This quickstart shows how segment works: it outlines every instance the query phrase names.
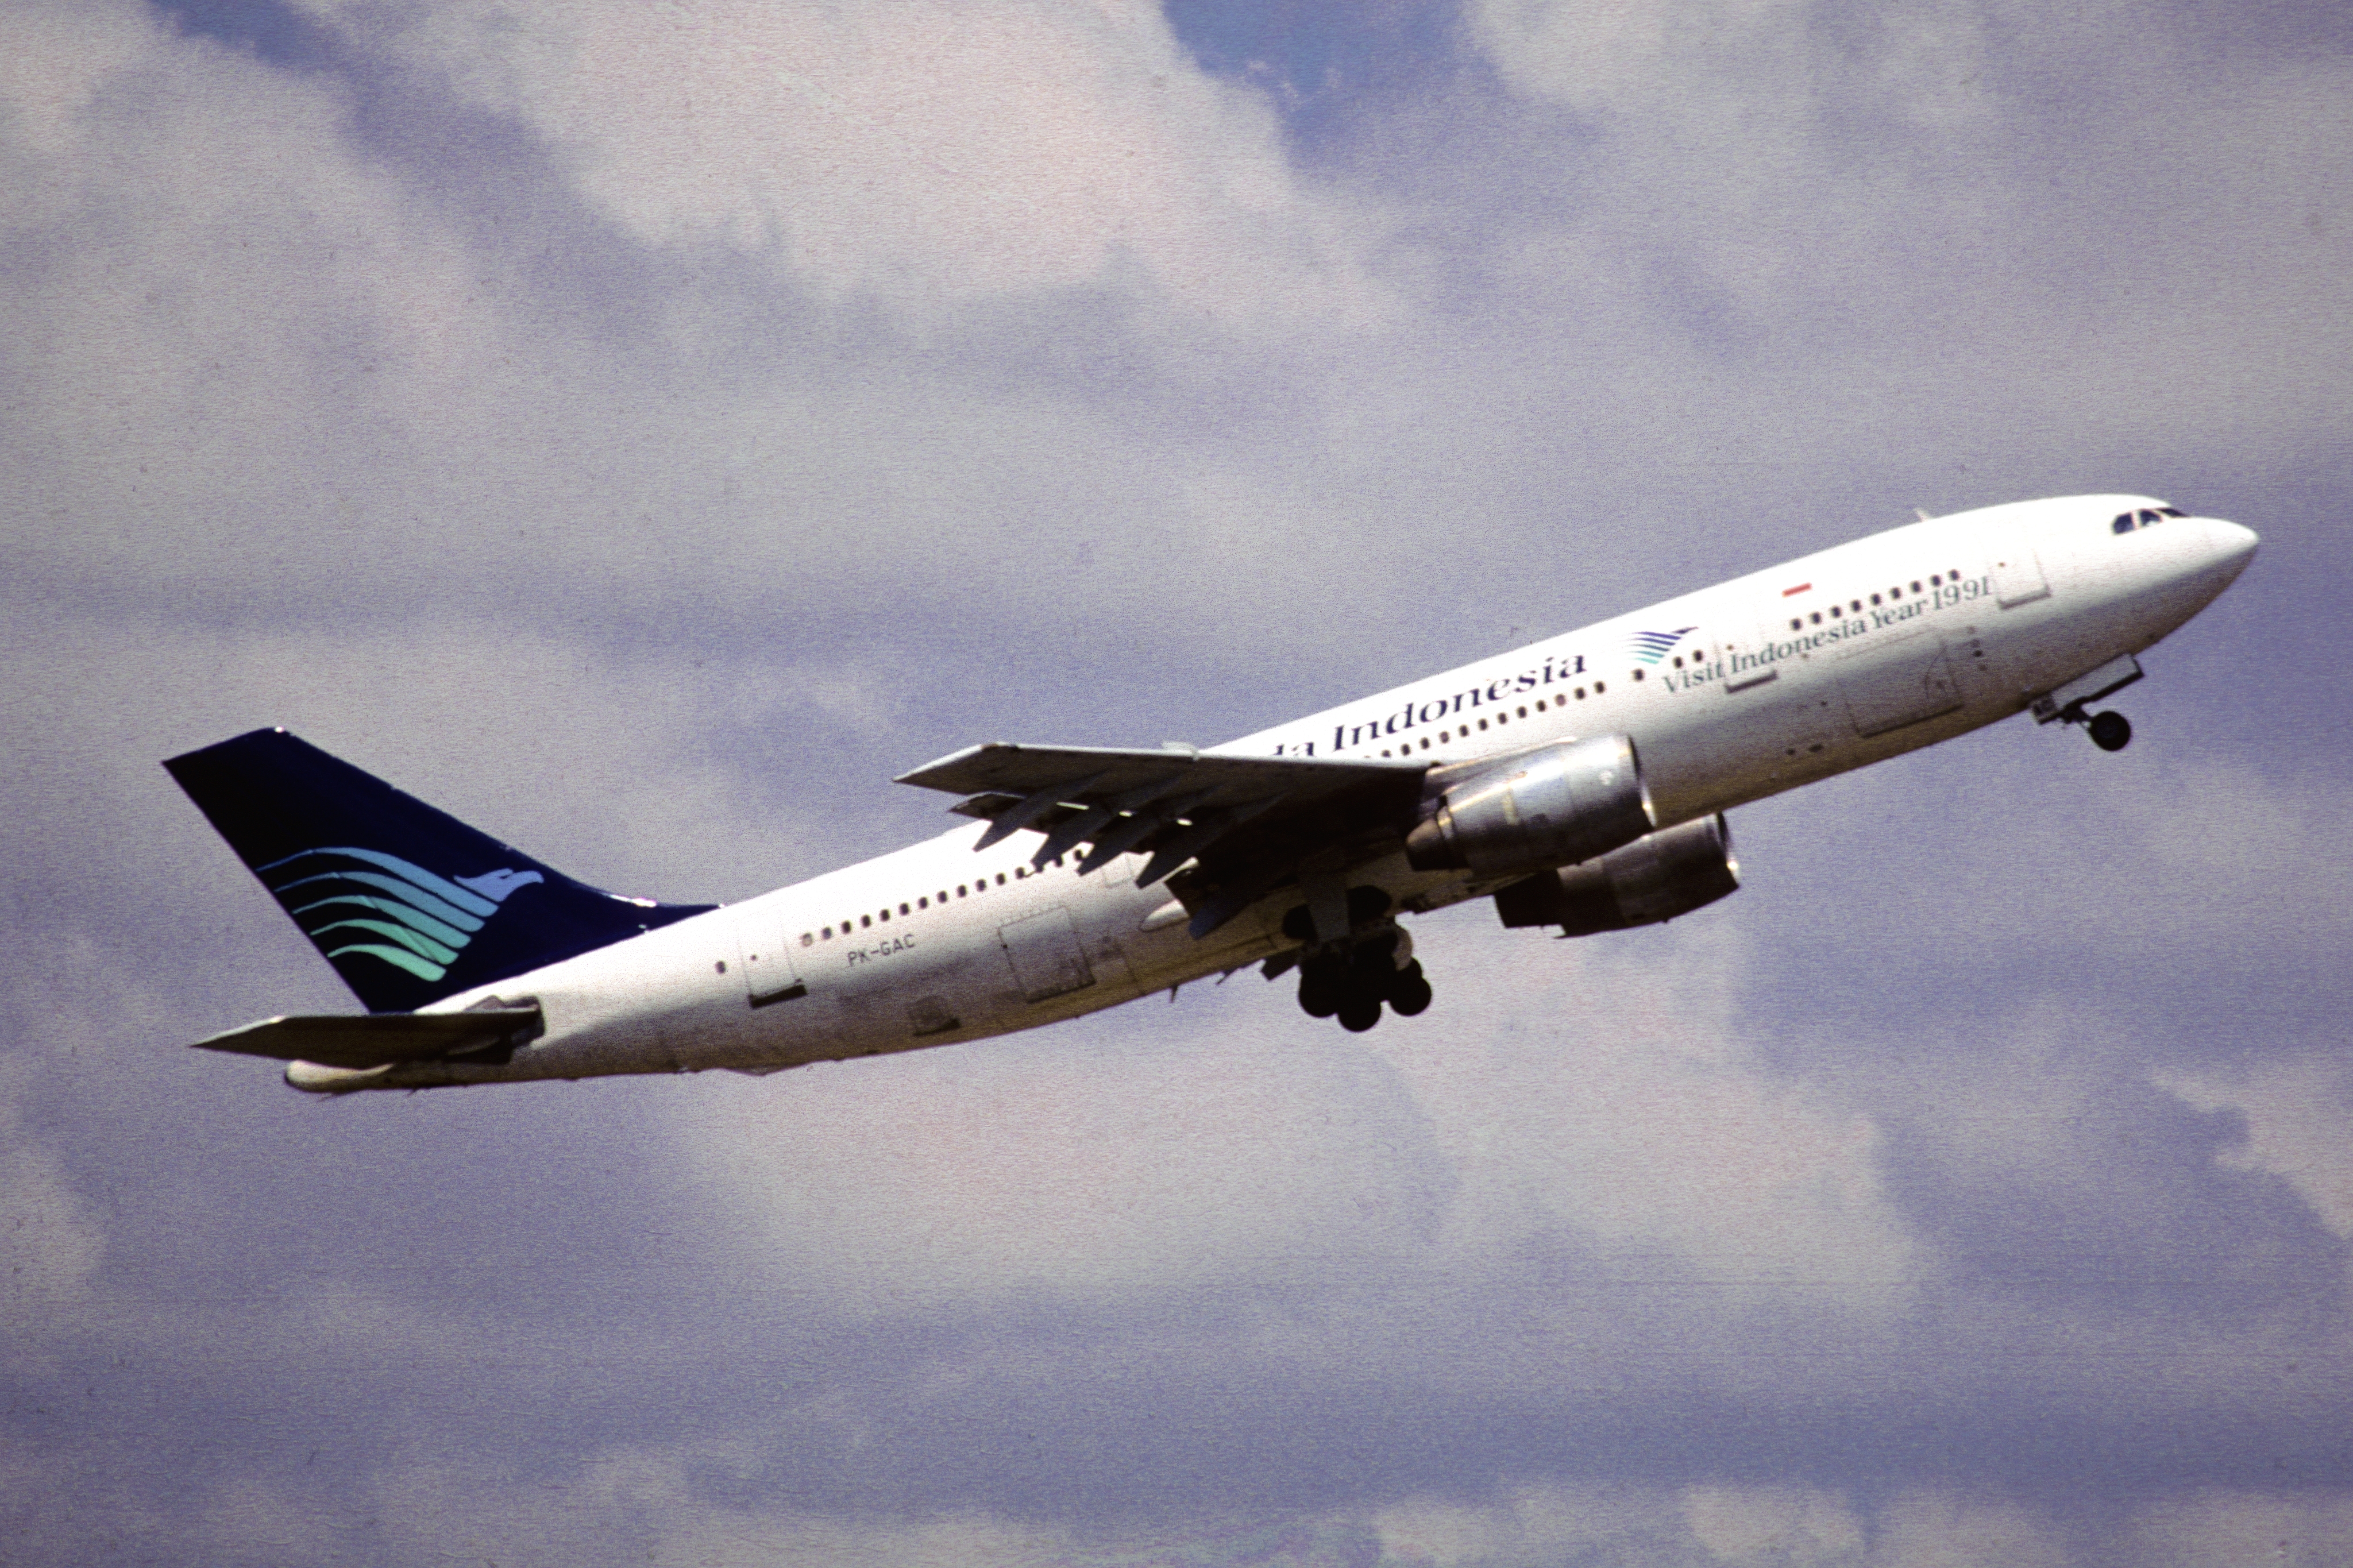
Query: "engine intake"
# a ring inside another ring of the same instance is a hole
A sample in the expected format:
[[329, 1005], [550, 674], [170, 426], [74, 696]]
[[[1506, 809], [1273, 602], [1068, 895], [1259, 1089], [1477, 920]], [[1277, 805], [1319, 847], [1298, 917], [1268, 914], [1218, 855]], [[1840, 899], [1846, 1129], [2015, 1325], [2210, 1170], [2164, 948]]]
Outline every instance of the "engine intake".
[[1725, 817], [1720, 814], [1646, 836], [1599, 858], [1526, 879], [1497, 891], [1493, 900], [1505, 927], [1559, 925], [1568, 937], [1665, 921], [1722, 899], [1739, 888], [1738, 866]]
[[1502, 876], [1588, 860], [1649, 834], [1656, 825], [1630, 739], [1622, 734], [1556, 743], [1504, 760], [1450, 787], [1435, 812], [1414, 828], [1406, 840], [1409, 864], [1418, 870], [1466, 869], [1482, 876]]

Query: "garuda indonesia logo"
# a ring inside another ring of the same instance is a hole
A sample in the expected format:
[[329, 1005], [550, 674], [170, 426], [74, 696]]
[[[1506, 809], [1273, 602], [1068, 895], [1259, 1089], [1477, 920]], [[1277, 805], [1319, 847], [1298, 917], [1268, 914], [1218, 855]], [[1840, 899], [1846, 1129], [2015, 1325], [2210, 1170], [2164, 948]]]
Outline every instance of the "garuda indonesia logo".
[[[271, 891], [331, 961], [353, 954], [369, 955], [427, 982], [438, 981], [483, 924], [518, 887], [544, 881], [541, 872], [500, 868], [472, 877], [446, 879], [396, 857], [370, 849], [341, 847], [309, 849], [256, 869]], [[301, 873], [279, 881], [270, 876], [283, 868]]]
[[1659, 663], [1680, 640], [1696, 628], [1693, 626], [1687, 626], [1670, 633], [1645, 630], [1633, 633], [1629, 639], [1633, 657], [1638, 663], [1653, 666]]

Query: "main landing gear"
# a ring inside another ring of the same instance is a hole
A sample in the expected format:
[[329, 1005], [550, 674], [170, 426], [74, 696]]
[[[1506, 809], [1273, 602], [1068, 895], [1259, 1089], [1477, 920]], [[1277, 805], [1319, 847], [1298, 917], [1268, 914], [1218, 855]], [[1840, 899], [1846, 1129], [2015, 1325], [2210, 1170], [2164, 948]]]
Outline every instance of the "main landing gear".
[[1384, 1004], [1402, 1016], [1415, 1016], [1428, 1008], [1434, 994], [1419, 961], [1409, 959], [1402, 968], [1394, 963], [1397, 932], [1391, 931], [1387, 940], [1376, 939], [1360, 943], [1347, 952], [1322, 953], [1302, 963], [1298, 996], [1301, 1008], [1313, 1017], [1335, 1017], [1350, 1032], [1367, 1031], [1379, 1022]]
[[[1284, 953], [1269, 962], [1264, 970], [1271, 980], [1295, 964], [1300, 973], [1298, 998], [1302, 1009], [1314, 1018], [1335, 1017], [1350, 1032], [1367, 1031], [1380, 1021], [1384, 1006], [1402, 1016], [1415, 1016], [1429, 1008], [1433, 992], [1419, 961], [1411, 957], [1410, 940], [1386, 914], [1389, 900], [1376, 889], [1359, 888], [1349, 892], [1350, 933], [1344, 941], [1315, 943], [1300, 954]], [[1284, 921], [1284, 931], [1297, 940], [1311, 941], [1314, 928], [1303, 905]]]

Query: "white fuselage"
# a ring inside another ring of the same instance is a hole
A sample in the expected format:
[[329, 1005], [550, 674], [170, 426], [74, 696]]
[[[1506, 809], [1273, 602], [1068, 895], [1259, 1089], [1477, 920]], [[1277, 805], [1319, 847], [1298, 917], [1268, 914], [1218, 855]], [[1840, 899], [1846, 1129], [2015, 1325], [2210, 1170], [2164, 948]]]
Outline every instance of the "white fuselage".
[[[1832, 549], [1226, 743], [1216, 753], [1468, 761], [1578, 736], [1623, 733], [1633, 740], [1661, 828], [1945, 740], [2018, 712], [2084, 672], [2155, 644], [2221, 594], [2252, 558], [2255, 535], [2230, 522], [2180, 516], [2118, 535], [2111, 520], [2160, 505], [2142, 496], [2101, 496], [2028, 502], [1928, 520]], [[505, 1064], [425, 1062], [356, 1075], [296, 1063], [289, 1079], [304, 1088], [402, 1087], [725, 1068], [750, 1072], [975, 1039], [1092, 1012], [1296, 947], [1279, 927], [1297, 891], [1279, 892], [1199, 941], [1165, 884], [1137, 889], [1135, 855], [1080, 877], [1075, 853], [1033, 871], [1034, 834], [974, 851], [986, 826], [976, 822], [923, 843], [454, 997], [430, 1010], [460, 1010], [490, 995], [539, 1000], [547, 1029]], [[1423, 912], [1494, 891], [1469, 871], [1415, 872], [1398, 853], [1347, 873], [1390, 894], [1401, 912]], [[1054, 985], [1021, 972], [1023, 944], [1042, 936], [1060, 966]]]

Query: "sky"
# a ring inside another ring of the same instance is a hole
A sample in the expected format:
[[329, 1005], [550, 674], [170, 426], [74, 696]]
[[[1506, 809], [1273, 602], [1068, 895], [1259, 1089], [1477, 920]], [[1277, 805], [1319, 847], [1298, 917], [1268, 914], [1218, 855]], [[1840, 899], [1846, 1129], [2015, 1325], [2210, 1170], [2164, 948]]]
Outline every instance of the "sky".
[[[2352, 701], [2340, 680], [2353, 351], [2353, 12], [2319, 3], [1761, 0], [702, 4], [608, 0], [7, 0], [0, 23], [0, 1556], [16, 1564], [819, 1563], [854, 1568], [1693, 1568], [2332, 1564], [2353, 1559]], [[976, 741], [1208, 744], [1934, 511], [2095, 490], [2147, 493], [2263, 534], [2248, 575], [2145, 659], [2124, 753], [2023, 719], [1735, 812], [1743, 891], [1668, 927], [1561, 942], [1469, 905], [1415, 923], [1435, 1005], [1351, 1037], [1249, 972], [1027, 1036], [753, 1079], [725, 1073], [315, 1100], [188, 1042], [268, 1015], [358, 1009], [156, 763], [277, 723], [590, 882], [677, 900], [735, 900], [944, 830], [939, 798], [889, 779]]]

